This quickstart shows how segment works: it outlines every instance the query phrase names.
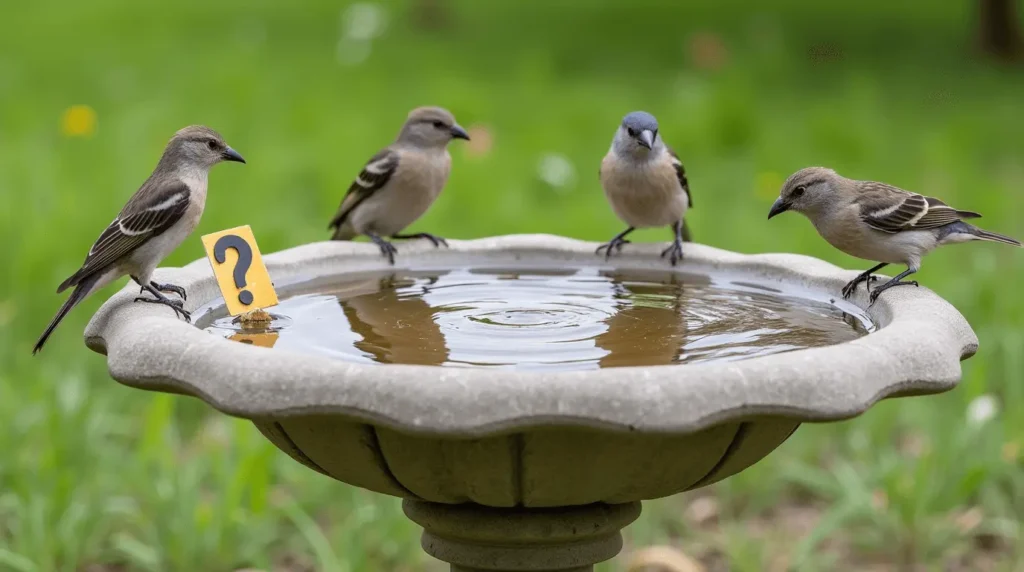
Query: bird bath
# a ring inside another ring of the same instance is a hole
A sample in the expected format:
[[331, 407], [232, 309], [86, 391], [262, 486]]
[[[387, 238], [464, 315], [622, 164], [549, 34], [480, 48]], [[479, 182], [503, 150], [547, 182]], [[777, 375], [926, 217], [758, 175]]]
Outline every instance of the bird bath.
[[744, 470], [778, 447], [803, 423], [853, 418], [882, 398], [936, 393], [953, 388], [961, 377], [960, 362], [977, 351], [977, 338], [956, 309], [925, 288], [890, 290], [868, 309], [863, 287], [850, 303], [839, 300], [838, 289], [857, 273], [796, 254], [742, 255], [687, 243], [685, 264], [673, 271], [659, 256], [660, 245], [631, 245], [607, 262], [593, 254], [596, 245], [554, 236], [527, 235], [452, 242], [448, 250], [421, 243], [404, 244], [392, 268], [373, 245], [343, 242], [309, 244], [264, 257], [282, 300], [272, 332], [240, 331], [223, 317], [220, 294], [206, 260], [158, 271], [156, 280], [185, 286], [197, 324], [188, 325], [163, 308], [131, 303], [137, 292], [129, 285], [104, 304], [86, 328], [86, 345], [107, 356], [111, 376], [131, 387], [196, 396], [225, 413], [251, 420], [277, 447], [311, 469], [351, 485], [403, 498], [406, 516], [424, 527], [422, 548], [459, 571], [586, 571], [621, 550], [621, 530], [639, 515], [641, 502], [708, 485]]

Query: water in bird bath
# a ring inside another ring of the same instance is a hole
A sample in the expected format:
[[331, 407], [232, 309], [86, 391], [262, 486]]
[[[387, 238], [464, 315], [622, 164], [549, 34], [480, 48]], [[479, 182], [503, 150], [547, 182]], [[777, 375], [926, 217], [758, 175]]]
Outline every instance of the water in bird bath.
[[838, 305], [808, 292], [788, 292], [766, 285], [711, 276], [665, 271], [611, 271], [593, 268], [563, 269], [521, 269], [477, 268], [352, 274], [332, 279], [323, 278], [281, 289], [281, 303], [271, 311], [277, 317], [269, 331], [247, 332], [215, 302], [197, 311], [196, 325], [213, 334], [251, 343], [261, 335], [270, 336], [271, 343], [255, 343], [283, 350], [317, 354], [353, 362], [511, 368], [522, 370], [564, 370], [694, 363], [719, 360], [734, 360], [844, 342], [866, 334], [874, 328], [868, 316], [851, 304]]

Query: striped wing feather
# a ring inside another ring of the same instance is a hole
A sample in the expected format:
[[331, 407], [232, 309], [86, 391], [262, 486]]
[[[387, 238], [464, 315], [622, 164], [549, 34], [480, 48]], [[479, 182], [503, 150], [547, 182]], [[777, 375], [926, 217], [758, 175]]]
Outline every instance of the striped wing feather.
[[668, 151], [679, 182], [682, 187], [687, 194], [688, 202], [688, 207], [693, 208], [692, 195], [688, 183], [688, 181], [683, 164], [676, 153], [670, 147]]
[[980, 214], [974, 212], [958, 210], [935, 198], [908, 192], [893, 186], [875, 182], [863, 182], [861, 186], [861, 192], [857, 200], [860, 207], [862, 220], [874, 229], [889, 233], [895, 233], [910, 230], [925, 230], [941, 227], [964, 219], [979, 218]]
[[339, 228], [358, 205], [386, 184], [394, 174], [399, 164], [399, 157], [397, 153], [389, 149], [384, 149], [372, 157], [349, 188], [340, 205], [337, 213], [330, 223], [328, 228]]
[[122, 213], [110, 223], [91, 248], [81, 268], [58, 287], [58, 293], [71, 286], [76, 285], [90, 275], [102, 271], [123, 257], [128, 255], [148, 240], [166, 231], [183, 217], [190, 203], [190, 190], [182, 181], [169, 181], [159, 187], [152, 190], [143, 188], [132, 200]]

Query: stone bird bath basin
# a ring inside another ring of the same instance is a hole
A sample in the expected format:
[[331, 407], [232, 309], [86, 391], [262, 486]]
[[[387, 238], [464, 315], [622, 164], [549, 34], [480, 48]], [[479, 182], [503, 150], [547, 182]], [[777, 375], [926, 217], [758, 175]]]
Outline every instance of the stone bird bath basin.
[[[545, 372], [508, 369], [362, 363], [232, 342], [181, 321], [164, 307], [131, 303], [138, 290], [130, 284], [104, 304], [85, 330], [87, 347], [106, 355], [111, 376], [130, 387], [196, 396], [226, 414], [249, 419], [277, 447], [308, 468], [351, 485], [403, 498], [406, 516], [424, 527], [422, 547], [457, 571], [590, 570], [622, 549], [620, 530], [640, 515], [641, 502], [712, 484], [748, 468], [782, 444], [804, 422], [829, 422], [855, 417], [883, 398], [939, 393], [955, 387], [961, 375], [960, 363], [978, 349], [976, 335], [955, 308], [924, 287], [889, 290], [866, 313], [877, 328], [871, 333], [843, 343], [735, 361]], [[395, 268], [411, 265], [592, 267], [669, 270], [657, 244], [631, 245], [607, 263], [594, 255], [595, 244], [548, 235], [523, 235], [453, 242], [448, 250], [421, 243], [402, 244]], [[809, 257], [781, 254], [743, 255], [687, 243], [684, 271], [779, 286], [829, 302], [855, 273]], [[283, 300], [289, 285], [324, 276], [387, 268], [376, 247], [363, 243], [328, 242], [305, 245], [264, 257]], [[206, 259], [182, 268], [158, 269], [156, 280], [186, 287], [190, 311], [217, 303], [221, 296]], [[849, 307], [867, 308], [862, 287]]]

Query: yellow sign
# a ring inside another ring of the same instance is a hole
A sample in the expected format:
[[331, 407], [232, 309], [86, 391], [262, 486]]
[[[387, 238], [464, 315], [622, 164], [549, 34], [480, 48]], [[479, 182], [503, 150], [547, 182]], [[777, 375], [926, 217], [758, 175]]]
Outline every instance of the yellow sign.
[[234, 316], [259, 308], [265, 308], [278, 305], [278, 299], [269, 275], [263, 262], [251, 228], [246, 225], [202, 236], [202, 241], [230, 314]]
[[240, 333], [231, 335], [228, 339], [242, 343], [261, 347], [272, 348], [275, 344], [279, 336], [279, 332], [266, 332], [264, 333], [244, 334]]

